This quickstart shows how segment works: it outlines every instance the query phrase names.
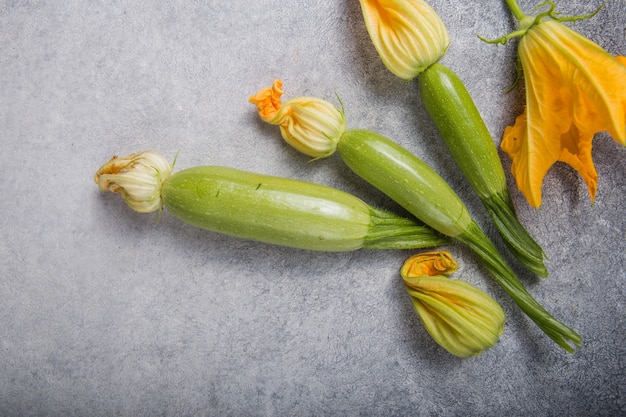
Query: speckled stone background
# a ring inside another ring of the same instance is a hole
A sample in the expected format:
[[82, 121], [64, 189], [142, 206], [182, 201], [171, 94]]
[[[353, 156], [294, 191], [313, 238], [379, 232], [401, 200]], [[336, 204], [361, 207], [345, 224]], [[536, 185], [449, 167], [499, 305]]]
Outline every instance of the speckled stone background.
[[[487, 214], [453, 163], [420, 104], [416, 82], [404, 83], [385, 70], [369, 40], [357, 0], [85, 1], [2, 0], [0, 6], [0, 193], [3, 202], [0, 229], [0, 416], [617, 416], [626, 414], [624, 285], [625, 277], [625, 150], [605, 134], [596, 135], [593, 154], [599, 175], [598, 195], [593, 206], [578, 174], [563, 163], [555, 165], [544, 181], [544, 204], [538, 211], [529, 207], [507, 176], [521, 220], [548, 252], [550, 279], [538, 280], [507, 256], [533, 295], [555, 315], [583, 335], [582, 350], [566, 354], [527, 319], [462, 246], [448, 246], [462, 266], [456, 275], [494, 295], [509, 316], [501, 342], [479, 357], [462, 360], [448, 354], [428, 337], [406, 294], [398, 270], [411, 251], [360, 251], [348, 253], [313, 253], [240, 240], [195, 229], [164, 213], [163, 217], [133, 213], [117, 195], [100, 193], [92, 179], [97, 168], [112, 156], [153, 149], [172, 159], [178, 151], [177, 169], [204, 164], [225, 165], [268, 174], [310, 180], [349, 191], [376, 206], [403, 213], [394, 203], [359, 179], [334, 157], [312, 163], [283, 143], [276, 127], [261, 123], [247, 97], [281, 77], [287, 98], [309, 94], [335, 102], [337, 93], [345, 106], [348, 127], [376, 129], [416, 153], [439, 171], [466, 202], [475, 218], [504, 250]], [[476, 37], [495, 38], [514, 30], [514, 22], [502, 1], [430, 1], [449, 28], [452, 44], [443, 62], [464, 79], [497, 144], [504, 130], [523, 109], [523, 89], [504, 94], [515, 79], [515, 41], [505, 46], [486, 45]], [[622, 0], [608, 0], [597, 17], [577, 23], [575, 28], [614, 54], [626, 54], [626, 3]], [[566, 15], [591, 13], [602, 1], [558, 1], [558, 9]], [[529, 13], [538, 1], [522, 0], [521, 5]], [[501, 155], [508, 175], [511, 160]]]

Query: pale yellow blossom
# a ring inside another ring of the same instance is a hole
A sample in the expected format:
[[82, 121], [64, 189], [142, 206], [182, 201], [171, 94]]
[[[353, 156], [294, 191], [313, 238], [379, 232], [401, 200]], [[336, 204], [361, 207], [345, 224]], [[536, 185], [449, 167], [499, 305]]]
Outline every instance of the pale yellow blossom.
[[299, 151], [314, 158], [326, 157], [335, 152], [338, 143], [346, 128], [343, 111], [327, 101], [313, 97], [296, 97], [281, 104], [282, 88], [282, 81], [276, 79], [272, 86], [261, 90], [249, 98], [250, 102], [256, 105], [261, 119], [270, 124], [279, 126], [283, 138], [286, 142]]
[[120, 193], [129, 206], [138, 212], [147, 213], [161, 209], [161, 191], [162, 185], [170, 176], [173, 166], [162, 156], [154, 152], [146, 151], [120, 158], [115, 156], [101, 167], [97, 172], [94, 179], [102, 191], [110, 191], [116, 193]]

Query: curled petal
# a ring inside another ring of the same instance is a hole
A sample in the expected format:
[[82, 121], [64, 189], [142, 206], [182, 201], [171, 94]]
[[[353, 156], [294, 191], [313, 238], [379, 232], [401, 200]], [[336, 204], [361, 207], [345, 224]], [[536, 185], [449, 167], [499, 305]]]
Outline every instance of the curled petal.
[[437, 251], [435, 252], [426, 252], [414, 255], [409, 258], [405, 261], [401, 270], [401, 276], [408, 278], [417, 278], [425, 276], [447, 275], [457, 270], [458, 266], [449, 251]]
[[98, 170], [94, 179], [102, 191], [108, 191], [121, 194], [128, 205], [136, 211], [143, 213], [155, 211], [161, 209], [161, 191], [162, 185], [170, 176], [172, 169], [171, 164], [162, 156], [154, 152], [145, 151], [121, 158], [115, 156]]
[[271, 121], [277, 114], [281, 106], [281, 97], [283, 93], [281, 80], [275, 80], [272, 86], [261, 90], [255, 95], [250, 97], [249, 101], [257, 106], [259, 115], [265, 122], [271, 123]]

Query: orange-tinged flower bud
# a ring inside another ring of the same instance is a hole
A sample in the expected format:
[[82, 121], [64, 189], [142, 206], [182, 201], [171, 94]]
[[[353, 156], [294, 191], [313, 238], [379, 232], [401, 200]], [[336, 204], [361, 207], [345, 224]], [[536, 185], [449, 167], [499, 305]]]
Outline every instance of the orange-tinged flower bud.
[[360, 0], [365, 23], [371, 39], [378, 53], [386, 67], [397, 76], [406, 80], [413, 79], [429, 66], [439, 61], [444, 55], [450, 43], [448, 33], [441, 19], [432, 7], [422, 0]]
[[437, 251], [433, 252], [426, 252], [414, 255], [406, 260], [401, 270], [401, 275], [404, 277], [415, 277], [445, 275], [450, 274], [456, 271], [458, 267], [457, 263], [448, 251]]
[[250, 102], [256, 105], [260, 116], [265, 122], [279, 126], [281, 134], [285, 141], [300, 152], [315, 158], [324, 158], [335, 152], [338, 142], [345, 131], [346, 127], [345, 119], [342, 111], [327, 101], [312, 97], [296, 97], [281, 104], [282, 84], [281, 80], [275, 80], [273, 86], [263, 89], [249, 98]]
[[438, 344], [454, 355], [461, 357], [469, 357], [477, 355], [496, 344], [504, 329], [505, 313], [497, 302], [484, 292], [464, 281], [451, 279], [441, 274], [447, 274], [457, 270], [457, 265], [448, 251], [421, 253], [406, 260], [401, 270], [407, 292], [411, 297], [414, 308], [429, 333]]
[[143, 213], [155, 211], [161, 209], [161, 186], [170, 176], [173, 166], [162, 156], [154, 152], [145, 151], [121, 158], [115, 156], [98, 170], [94, 179], [102, 191], [110, 191], [116, 193], [121, 193], [127, 204], [136, 211]]

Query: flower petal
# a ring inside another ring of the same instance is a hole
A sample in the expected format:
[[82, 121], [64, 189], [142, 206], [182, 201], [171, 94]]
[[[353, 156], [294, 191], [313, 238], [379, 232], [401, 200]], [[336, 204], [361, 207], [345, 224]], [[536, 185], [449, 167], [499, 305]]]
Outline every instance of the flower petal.
[[594, 201], [597, 188], [597, 184], [598, 176], [593, 163], [592, 156], [592, 144], [593, 134], [584, 134], [577, 131], [576, 126], [572, 126], [572, 130], [561, 137], [562, 150], [558, 160], [568, 164], [574, 168], [581, 176], [587, 185], [591, 201]]
[[458, 269], [457, 263], [449, 252], [444, 250], [445, 251], [424, 252], [412, 256], [405, 261], [401, 269], [401, 274], [405, 279], [427, 276], [445, 275], [450, 274]]
[[397, 76], [406, 80], [411, 80], [429, 66], [441, 59], [449, 45], [449, 35], [441, 19], [431, 6], [422, 0], [360, 0], [366, 26], [373, 44], [386, 67]]
[[519, 188], [532, 206], [537, 207], [541, 204], [541, 187], [545, 174], [555, 162], [560, 161], [567, 163], [577, 170], [587, 184], [591, 198], [595, 197], [597, 176], [591, 156], [591, 143], [595, 132], [607, 131], [619, 143], [626, 144], [626, 67], [623, 58], [615, 58], [593, 42], [556, 21], [544, 21], [530, 28], [520, 42], [519, 53], [525, 76], [527, 106], [523, 114], [517, 118], [514, 126], [505, 129], [501, 147], [513, 159], [512, 170]]
[[281, 80], [275, 80], [272, 86], [261, 90], [256, 95], [249, 97], [249, 102], [250, 102], [256, 105], [260, 116], [263, 120], [269, 123], [276, 115], [280, 109], [281, 105], [281, 97], [283, 93]]
[[321, 158], [329, 156], [336, 151], [337, 145], [346, 128], [343, 111], [327, 101], [313, 97], [300, 97], [292, 98], [281, 105], [282, 82], [277, 79], [271, 87], [263, 89], [249, 98], [250, 102], [256, 105], [260, 117], [267, 123], [279, 126], [283, 139], [298, 151], [314, 158]]
[[169, 177], [173, 167], [163, 156], [151, 151], [145, 151], [120, 158], [116, 156], [100, 167], [93, 179], [102, 191], [108, 191], [121, 194], [128, 205], [137, 212], [144, 213], [160, 210], [161, 206], [161, 189], [163, 184]]
[[405, 278], [406, 289], [412, 300], [413, 306], [430, 335], [439, 344], [451, 353], [460, 357], [468, 357], [477, 355], [496, 344], [504, 329], [505, 317], [504, 311], [495, 300], [482, 291], [464, 281], [458, 280], [452, 280], [443, 276], [424, 276], [414, 279], [410, 285]]

